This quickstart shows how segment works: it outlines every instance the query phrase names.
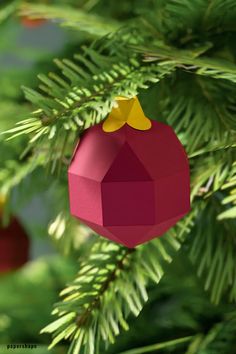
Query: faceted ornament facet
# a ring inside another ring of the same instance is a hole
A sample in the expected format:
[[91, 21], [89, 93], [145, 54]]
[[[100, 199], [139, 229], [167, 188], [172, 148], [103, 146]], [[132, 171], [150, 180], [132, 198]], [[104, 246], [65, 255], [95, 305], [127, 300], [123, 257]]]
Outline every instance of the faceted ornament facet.
[[131, 248], [163, 234], [190, 210], [190, 187], [188, 159], [182, 146], [172, 129], [167, 125], [151, 120], [151, 128], [147, 130], [137, 130], [126, 124], [116, 131], [110, 132], [105, 132], [100, 124], [88, 129], [84, 134], [76, 150], [68, 172], [71, 214], [77, 217], [99, 234]]

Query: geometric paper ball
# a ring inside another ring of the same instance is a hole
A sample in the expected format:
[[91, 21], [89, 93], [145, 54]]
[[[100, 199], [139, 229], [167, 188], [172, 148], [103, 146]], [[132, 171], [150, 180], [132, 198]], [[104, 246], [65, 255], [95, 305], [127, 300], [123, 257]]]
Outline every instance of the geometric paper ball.
[[9, 225], [5, 228], [0, 228], [0, 273], [2, 273], [17, 269], [24, 265], [29, 259], [29, 241], [28, 237], [25, 232], [25, 231], [20, 224], [15, 218], [12, 218]]
[[155, 121], [151, 121], [151, 129], [144, 131], [135, 129], [126, 124], [116, 131], [107, 133], [102, 128], [102, 122], [86, 130], [77, 147], [68, 171], [70, 207], [71, 213], [100, 235], [131, 248], [163, 234], [190, 210], [190, 183], [188, 159], [183, 147], [171, 127], [165, 124]]

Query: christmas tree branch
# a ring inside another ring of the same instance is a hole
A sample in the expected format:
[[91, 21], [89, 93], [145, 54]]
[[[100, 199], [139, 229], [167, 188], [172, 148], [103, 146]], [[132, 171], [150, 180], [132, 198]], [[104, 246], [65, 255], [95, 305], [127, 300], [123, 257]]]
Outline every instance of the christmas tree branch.
[[232, 172], [222, 187], [222, 190], [230, 190], [229, 195], [228, 195], [222, 200], [222, 204], [228, 206], [228, 208], [220, 213], [218, 216], [218, 220], [223, 220], [228, 218], [232, 219], [236, 219], [236, 161], [235, 161], [232, 166]]
[[60, 25], [72, 28], [78, 31], [86, 32], [96, 37], [100, 37], [117, 30], [120, 24], [114, 20], [109, 19], [83, 11], [83, 7], [74, 9], [70, 7], [66, 6], [55, 6], [44, 4], [26, 3], [24, 2], [19, 9], [19, 16], [26, 16], [33, 19], [36, 18], [51, 20], [53, 20], [60, 24]]
[[186, 343], [192, 340], [193, 338], [193, 336], [187, 336], [189, 337], [185, 337], [172, 340], [160, 343], [154, 344], [140, 348], [132, 349], [118, 354], [142, 354], [160, 350], [166, 348], [179, 346], [181, 344]]
[[[61, 61], [55, 60], [64, 75], [61, 77], [54, 73], [49, 73], [48, 77], [44, 75], [39, 75], [41, 83], [39, 92], [24, 87], [26, 98], [32, 102], [37, 108], [30, 118], [19, 122], [16, 127], [9, 130], [6, 133], [11, 135], [10, 139], [24, 134], [32, 136], [30, 142], [33, 146], [39, 142], [41, 146], [49, 140], [51, 146], [55, 146], [59, 140], [63, 139], [66, 133], [69, 135], [68, 142], [73, 140], [70, 134], [82, 132], [86, 128], [102, 120], [111, 110], [114, 100], [116, 96], [125, 96], [130, 97], [135, 96], [139, 88], [146, 88], [148, 83], [158, 81], [173, 71], [174, 67], [170, 65], [160, 66], [155, 64], [146, 66], [141, 66], [136, 54], [127, 51], [123, 43], [112, 37], [108, 41], [104, 40], [98, 43], [98, 48], [93, 48], [95, 44], [90, 48], [84, 48], [84, 55], [76, 55], [74, 62], [67, 59]], [[117, 46], [118, 44], [117, 52], [108, 56], [99, 52], [103, 48], [108, 46], [109, 50], [113, 51], [114, 40]], [[63, 152], [59, 155], [63, 158]], [[55, 162], [55, 156], [53, 158]]]
[[90, 354], [95, 353], [99, 347], [100, 337], [103, 341], [113, 343], [116, 337], [120, 332], [120, 328], [128, 329], [127, 317], [131, 313], [137, 317], [148, 298], [147, 291], [147, 286], [150, 280], [158, 283], [164, 274], [162, 263], [170, 262], [176, 251], [179, 249], [180, 245], [176, 238], [177, 234], [181, 239], [181, 233], [185, 234], [189, 232], [189, 228], [192, 223], [193, 215], [174, 228], [163, 239], [156, 239], [149, 243], [134, 250], [127, 249], [117, 244], [101, 240], [97, 242], [91, 251], [88, 260], [81, 265], [78, 275], [74, 282], [67, 287], [62, 293], [64, 300], [57, 304], [53, 313], [59, 316], [60, 318], [45, 328], [42, 332], [54, 333], [53, 346], [64, 338], [70, 338], [72, 342], [70, 352], [76, 353], [83, 348]]
[[186, 354], [203, 354], [208, 353], [215, 354], [219, 354], [220, 352], [225, 353], [231, 353], [236, 344], [236, 339], [235, 335], [236, 327], [236, 319], [235, 312], [232, 312], [225, 315], [223, 320], [213, 325], [207, 333], [208, 334], [200, 334], [194, 337], [194, 338], [190, 344]]
[[192, 229], [192, 240], [191, 249], [189, 255], [191, 260], [196, 266], [198, 276], [202, 276], [205, 280], [205, 290], [210, 292], [212, 302], [218, 304], [223, 296], [227, 296], [229, 300], [235, 302], [236, 300], [236, 278], [234, 262], [234, 254], [236, 247], [236, 242], [234, 228], [234, 221], [226, 221], [217, 222], [217, 215], [220, 210], [220, 203], [215, 194], [209, 201], [202, 206], [202, 210], [199, 214], [198, 218], [199, 218], [198, 224]]
[[159, 46], [160, 47], [147, 48], [149, 47], [134, 47], [138, 52], [142, 53], [144, 57], [144, 61], [149, 62], [153, 62], [157, 61], [161, 63], [162, 61], [164, 62], [168, 61], [175, 66], [195, 74], [202, 75], [219, 79], [219, 78], [228, 80], [236, 83], [236, 65], [229, 61], [221, 59], [212, 58], [204, 56], [199, 56], [199, 51], [184, 50], [180, 50], [176, 48]]
[[0, 6], [0, 23], [4, 21], [9, 18], [12, 14], [16, 12], [17, 9], [19, 4], [19, 0], [13, 0], [13, 1], [6, 3], [8, 4], [2, 4], [4, 5]]

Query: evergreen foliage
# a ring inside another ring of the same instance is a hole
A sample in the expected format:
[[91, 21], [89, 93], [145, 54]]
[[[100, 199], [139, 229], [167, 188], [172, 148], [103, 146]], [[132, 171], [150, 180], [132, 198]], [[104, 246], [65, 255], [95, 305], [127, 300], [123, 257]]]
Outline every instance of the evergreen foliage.
[[[1, 151], [10, 151], [4, 158], [0, 174], [0, 193], [9, 196], [27, 178], [32, 179], [33, 172], [38, 171], [48, 176], [56, 173], [59, 193], [62, 201], [48, 229], [49, 234], [67, 255], [76, 254], [75, 240], [80, 232], [89, 236], [81, 247], [85, 256], [80, 255], [78, 275], [61, 293], [62, 298], [55, 306], [53, 313], [58, 318], [41, 331], [52, 334], [52, 347], [61, 342], [70, 344], [69, 354], [83, 353], [87, 354], [104, 353], [104, 348], [118, 340], [123, 330], [128, 332], [132, 322], [132, 315], [137, 317], [148, 302], [150, 289], [161, 286], [160, 281], [173, 271], [165, 265], [181, 256], [193, 264], [194, 280], [207, 291], [205, 295], [219, 310], [220, 318], [214, 319], [205, 332], [198, 326], [194, 326], [182, 335], [165, 338], [159, 343], [125, 351], [129, 354], [152, 352], [160, 349], [167, 353], [170, 348], [176, 348], [176, 353], [197, 354], [233, 354], [236, 349], [236, 329], [235, 314], [232, 310], [236, 300], [236, 274], [235, 270], [236, 220], [236, 68], [235, 57], [236, 5], [234, 0], [141, 0], [112, 2], [108, 5], [106, 1], [48, 1], [19, 1], [3, 2], [0, 9], [0, 21], [2, 27], [16, 15], [51, 20], [65, 28], [80, 45], [73, 45], [69, 55], [64, 53], [52, 63], [48, 63], [49, 73], [45, 71], [38, 75], [39, 85], [36, 89], [36, 79], [32, 83], [33, 88], [23, 87], [26, 100], [19, 97], [7, 98], [1, 104], [0, 118], [16, 116], [17, 121], [1, 125]], [[86, 228], [76, 226], [76, 221], [71, 219], [68, 211], [66, 171], [76, 142], [84, 130], [104, 119], [111, 110], [116, 96], [132, 97], [138, 94], [146, 112], [151, 118], [164, 121], [173, 126], [189, 155], [191, 170], [192, 212], [162, 237], [131, 250], [99, 238]], [[177, 351], [180, 344], [183, 351]]]

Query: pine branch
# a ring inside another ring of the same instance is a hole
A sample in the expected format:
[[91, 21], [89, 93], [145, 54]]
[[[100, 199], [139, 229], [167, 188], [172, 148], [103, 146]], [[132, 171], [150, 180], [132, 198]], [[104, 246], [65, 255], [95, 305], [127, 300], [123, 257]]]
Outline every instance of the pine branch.
[[205, 153], [223, 148], [229, 149], [235, 145], [236, 129], [235, 118], [236, 104], [235, 97], [236, 89], [235, 84], [224, 80], [220, 80], [194, 75], [178, 70], [172, 74], [171, 79], [165, 78], [159, 84], [159, 88], [156, 92], [155, 102], [157, 102], [155, 107], [160, 117], [168, 122], [175, 130], [184, 145], [190, 157], [196, 156], [204, 152]]
[[234, 254], [236, 249], [235, 230], [235, 221], [219, 222], [216, 221], [220, 208], [220, 204], [216, 197], [210, 200], [202, 209], [201, 213], [199, 213], [195, 227], [192, 230], [192, 243], [189, 255], [190, 259], [196, 265], [198, 276], [204, 277], [205, 285], [205, 290], [210, 291], [211, 300], [213, 303], [218, 304], [223, 296], [227, 296], [229, 300], [235, 302], [236, 300], [236, 278], [234, 260]]
[[218, 220], [223, 220], [228, 218], [232, 219], [236, 219], [236, 160], [233, 164], [232, 169], [232, 173], [229, 177], [225, 184], [222, 186], [222, 190], [228, 190], [230, 189], [229, 195], [222, 200], [222, 204], [224, 205], [228, 205], [228, 209], [222, 212], [218, 215]]
[[170, 347], [174, 347], [174, 348], [180, 345], [181, 344], [189, 342], [193, 337], [194, 336], [187, 336], [189, 337], [185, 337], [172, 340], [161, 343], [151, 345], [139, 348], [133, 349], [120, 353], [118, 354], [142, 354], [151, 352], [156, 351], [168, 349]]
[[[169, 43], [176, 43], [181, 46], [196, 42], [198, 43], [207, 40], [215, 39], [223, 33], [235, 31], [235, 24], [236, 8], [234, 0], [227, 0], [223, 2], [220, 0], [211, 0], [207, 1], [203, 0], [185, 0], [181, 1], [177, 0], [171, 0], [165, 1], [159, 0], [152, 3], [152, 11], [149, 11], [145, 6], [140, 10], [143, 18], [148, 25], [148, 28], [152, 27], [152, 32], [157, 35], [158, 38], [164, 39]], [[181, 25], [179, 20], [179, 19], [181, 19]]]
[[194, 162], [192, 170], [192, 182], [191, 180], [192, 188], [192, 198], [195, 198], [197, 196], [203, 196], [205, 199], [210, 197], [214, 193], [221, 190], [221, 189], [226, 182], [229, 177], [230, 179], [234, 172], [235, 149], [230, 148], [227, 150], [218, 150], [213, 153], [206, 154], [204, 158], [200, 155]]
[[[30, 143], [34, 145], [40, 140], [40, 144], [44, 144], [45, 139], [49, 139], [52, 147], [67, 134], [68, 140], [72, 142], [71, 133], [80, 134], [86, 128], [104, 119], [111, 109], [116, 96], [120, 95], [127, 96], [134, 96], [140, 88], [146, 88], [149, 83], [156, 82], [172, 72], [177, 67], [192, 70], [194, 63], [194, 72], [227, 79], [234, 80], [235, 70], [235, 65], [229, 62], [225, 62], [199, 56], [203, 52], [199, 50], [186, 51], [169, 48], [163, 45], [158, 48], [158, 62], [145, 64], [140, 61], [137, 53], [130, 49], [130, 45], [139, 42], [145, 42], [148, 35], [145, 31], [142, 38], [136, 28], [133, 33], [129, 27], [124, 30], [115, 33], [85, 49], [83, 55], [75, 55], [75, 61], [66, 60], [55, 60], [62, 72], [62, 76], [49, 72], [49, 76], [39, 75], [41, 81], [40, 92], [25, 88], [26, 98], [36, 105], [37, 109], [30, 118], [20, 122], [18, 127], [11, 129], [7, 132], [13, 138], [22, 134], [32, 134]], [[227, 87], [229, 95], [225, 99], [225, 105], [218, 105], [217, 91], [211, 90], [214, 86], [199, 79], [198, 81], [201, 88], [202, 97], [198, 104], [202, 107], [205, 100], [209, 107], [208, 115], [212, 117], [212, 122], [209, 118], [206, 127], [203, 131], [200, 119], [192, 120], [193, 106], [198, 114], [198, 118], [201, 113], [197, 111], [191, 102], [191, 108], [186, 99], [177, 95], [178, 101], [170, 115], [169, 121], [174, 124], [171, 120], [171, 115], [175, 120], [179, 120], [179, 115], [174, 116], [178, 107], [186, 106], [186, 116], [181, 121], [185, 126], [189, 125], [187, 138], [191, 137], [193, 143], [189, 152], [193, 152], [195, 148], [200, 148], [197, 143], [201, 142], [201, 137], [207, 142], [209, 134], [212, 139], [219, 138], [228, 138], [228, 133], [223, 134], [222, 125], [235, 129], [233, 114], [235, 102], [233, 101], [234, 91], [232, 87]], [[212, 135], [211, 123], [215, 123], [214, 115], [218, 116], [219, 122], [216, 136]], [[60, 162], [65, 156], [62, 150], [59, 158]], [[66, 142], [63, 149], [66, 150], [68, 144]], [[219, 92], [222, 93], [222, 87], [219, 87]], [[73, 142], [69, 149], [73, 150]], [[183, 110], [177, 113], [182, 114]], [[186, 68], [186, 63], [190, 65]], [[199, 68], [195, 70], [198, 64]]]
[[201, 335], [196, 337], [195, 339], [190, 345], [186, 354], [204, 354], [208, 353], [213, 354], [229, 354], [233, 353], [236, 345], [236, 338], [235, 334], [236, 330], [236, 318], [235, 313], [229, 313], [222, 322], [218, 323], [212, 327], [210, 331], [205, 335]]
[[9, 3], [9, 0], [7, 4], [3, 4], [0, 8], [0, 23], [4, 21], [10, 17], [17, 9], [19, 2], [19, 0], [14, 0]]
[[55, 21], [61, 25], [71, 28], [75, 30], [85, 32], [90, 34], [96, 37], [100, 37], [112, 32], [116, 31], [120, 25], [115, 21], [110, 19], [104, 18], [98, 15], [91, 14], [78, 8], [74, 9], [65, 5], [64, 6], [40, 4], [30, 3], [23, 3], [19, 9], [19, 16], [26, 16], [33, 19], [36, 18], [51, 20]]
[[5, 163], [3, 168], [1, 168], [0, 175], [0, 195], [6, 196], [7, 197], [11, 193], [12, 189], [20, 184], [26, 177], [27, 176], [33, 172], [38, 166], [43, 165], [44, 159], [43, 155], [39, 155], [39, 156], [31, 158], [24, 162], [18, 162], [15, 160], [7, 160]]
[[229, 138], [232, 138], [232, 141], [231, 139], [226, 141], [220, 142], [221, 143], [216, 142], [212, 144], [208, 144], [207, 148], [206, 146], [205, 146], [200, 149], [195, 151], [191, 154], [187, 156], [191, 159], [192, 159], [211, 153], [213, 153], [227, 150], [232, 149], [232, 152], [236, 147], [236, 145], [234, 135], [233, 135]]
[[236, 28], [234, 19], [236, 14], [236, 9], [235, 2], [232, 0], [227, 0], [222, 3], [222, 1], [218, 0], [211, 0], [207, 5], [204, 17], [203, 16], [203, 20], [204, 28], [208, 31], [215, 31], [218, 33], [223, 33], [227, 31], [235, 31]]
[[169, 63], [173, 64], [177, 67], [185, 70], [195, 74], [211, 77], [217, 79], [223, 79], [231, 81], [236, 84], [236, 65], [233, 63], [227, 60], [211, 58], [206, 56], [197, 56], [199, 55], [198, 51], [188, 50], [182, 50], [172, 47], [165, 47], [161, 46], [153, 47], [153, 48], [134, 46], [134, 47], [138, 52], [142, 53], [144, 57], [144, 61], [149, 62], [164, 62], [168, 61]]
[[92, 234], [92, 230], [82, 224], [76, 219], [71, 217], [69, 213], [68, 206], [64, 208], [61, 204], [62, 211], [58, 213], [54, 219], [50, 223], [48, 227], [48, 234], [54, 243], [55, 247], [60, 251], [60, 253], [66, 256], [71, 255], [76, 251], [80, 250], [85, 243], [89, 245], [90, 243], [88, 239]]
[[[72, 135], [81, 133], [86, 128], [102, 120], [110, 112], [116, 96], [124, 96], [131, 97], [135, 96], [139, 88], [148, 88], [147, 84], [158, 81], [166, 75], [171, 73], [174, 69], [173, 65], [160, 66], [155, 64], [147, 65], [141, 65], [136, 54], [127, 50], [124, 41], [122, 41], [123, 36], [127, 37], [127, 33], [122, 34], [115, 38], [111, 35], [110, 39], [104, 39], [97, 44], [93, 44], [91, 48], [84, 48], [84, 55], [75, 55], [75, 61], [65, 60], [55, 60], [64, 75], [61, 77], [54, 73], [49, 73], [48, 77], [44, 75], [39, 75], [41, 83], [39, 92], [24, 87], [26, 97], [38, 108], [29, 119], [19, 122], [17, 127], [9, 130], [6, 133], [11, 135], [10, 139], [22, 135], [32, 135], [30, 142], [33, 146], [40, 141], [41, 147], [48, 139], [52, 147], [56, 145], [67, 134], [68, 141], [73, 141]], [[65, 153], [61, 150], [60, 159], [62, 159]], [[129, 33], [128, 36], [132, 37], [135, 33]], [[108, 52], [108, 56], [100, 51]], [[68, 144], [64, 144], [65, 151]], [[55, 155], [52, 160], [55, 162]], [[70, 148], [73, 149], [73, 143]]]
[[99, 348], [101, 339], [106, 343], [115, 341], [115, 337], [119, 334], [121, 329], [128, 330], [127, 316], [131, 313], [137, 317], [148, 299], [147, 286], [150, 280], [158, 283], [163, 275], [163, 262], [170, 262], [173, 256], [180, 246], [176, 238], [183, 238], [183, 234], [188, 233], [193, 217], [193, 215], [171, 230], [162, 238], [158, 238], [147, 244], [131, 250], [117, 244], [102, 240], [98, 241], [90, 252], [90, 257], [81, 265], [77, 279], [62, 292], [64, 300], [58, 303], [53, 313], [60, 317], [41, 332], [53, 333], [54, 338], [51, 347], [55, 345], [62, 339], [69, 339], [72, 343], [69, 353], [85, 352], [91, 354], [96, 352]]

